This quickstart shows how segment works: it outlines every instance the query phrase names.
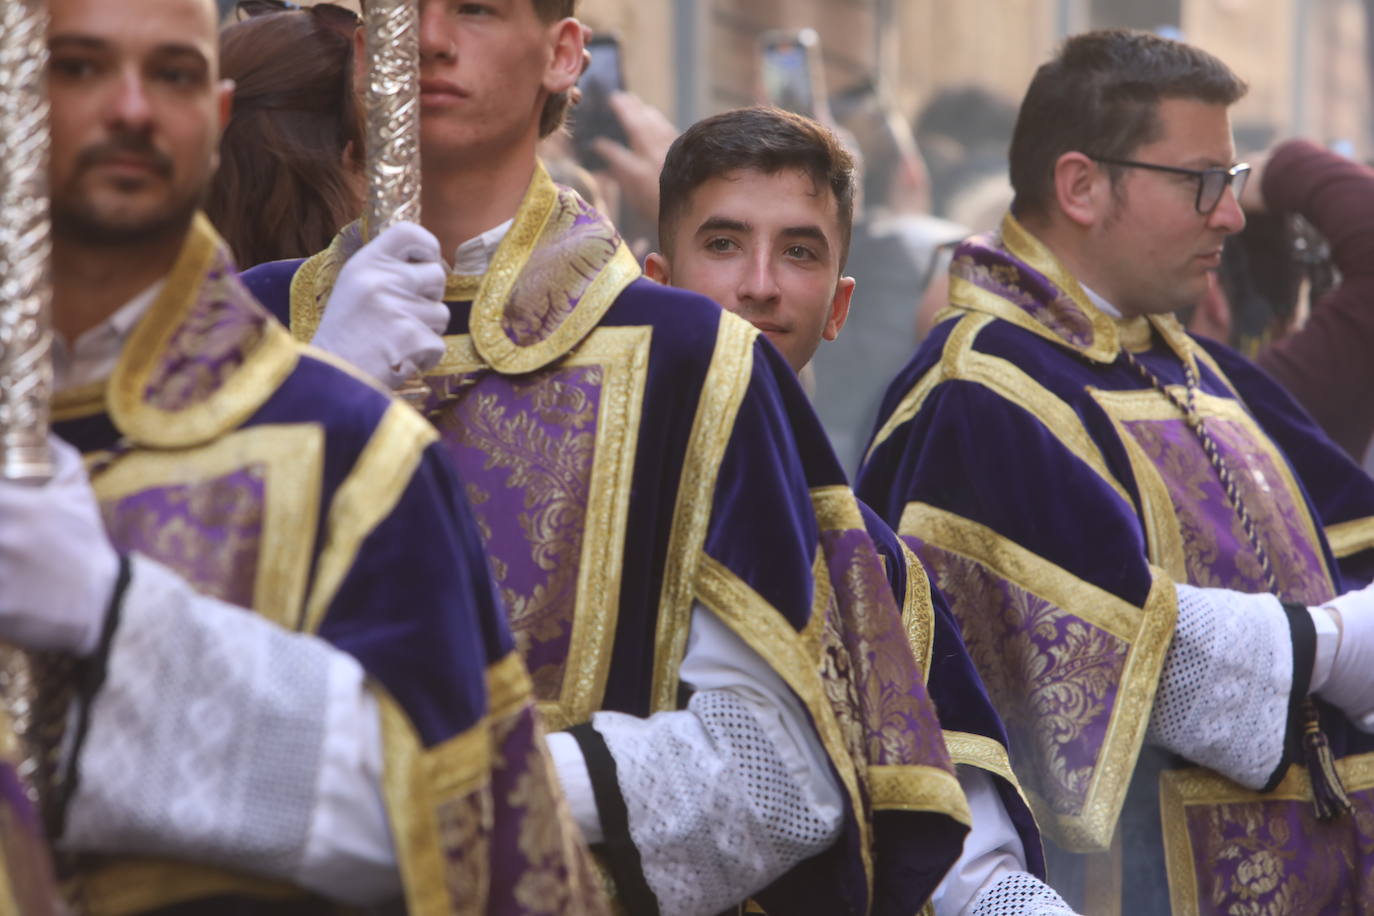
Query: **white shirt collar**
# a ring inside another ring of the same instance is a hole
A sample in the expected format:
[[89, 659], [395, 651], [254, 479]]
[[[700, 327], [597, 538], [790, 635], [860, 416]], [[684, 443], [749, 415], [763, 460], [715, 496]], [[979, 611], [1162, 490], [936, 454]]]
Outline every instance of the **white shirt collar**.
[[1122, 313], [1103, 297], [1087, 286], [1080, 282], [1080, 286], [1093, 304], [1111, 318], [1118, 319], [1122, 318]]
[[513, 225], [513, 218], [459, 245], [454, 254], [453, 263], [454, 272], [461, 275], [474, 276], [485, 274], [497, 249]]
[[155, 300], [165, 284], [165, 278], [157, 281], [120, 307], [100, 323], [84, 332], [71, 344], [54, 334], [53, 347], [54, 388], [59, 391], [104, 380], [112, 373], [128, 337]]

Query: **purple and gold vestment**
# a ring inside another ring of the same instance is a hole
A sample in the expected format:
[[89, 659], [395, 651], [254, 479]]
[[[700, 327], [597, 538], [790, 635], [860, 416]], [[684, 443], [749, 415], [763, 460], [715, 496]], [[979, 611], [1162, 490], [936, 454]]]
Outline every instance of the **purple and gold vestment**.
[[1051, 880], [1093, 914], [1125, 912], [1288, 914], [1363, 912], [1374, 893], [1374, 742], [1321, 702], [1322, 719], [1357, 814], [1328, 824], [1315, 821], [1307, 773], [1299, 760], [1271, 793], [1253, 792], [1142, 743], [1177, 611], [1174, 582], [1255, 593], [1267, 591], [1260, 564], [1203, 449], [1179, 410], [1127, 363], [1123, 346], [1169, 387], [1184, 385], [1183, 359], [1194, 364], [1200, 381], [1198, 409], [1234, 475], [1276, 571], [1282, 599], [1311, 606], [1369, 581], [1374, 565], [1374, 485], [1268, 377], [1227, 348], [1192, 338], [1168, 315], [1117, 322], [1092, 305], [1082, 289], [1043, 245], [1008, 215], [999, 234], [972, 239], [958, 251], [952, 270], [951, 309], [891, 388], [857, 488], [917, 551], [948, 598], [972, 655], [1010, 731], [1014, 764], [1046, 834], [1066, 856], [1051, 850]]
[[[510, 230], [482, 277], [451, 277], [447, 294], [452, 312], [445, 359], [428, 374], [425, 410], [461, 471], [544, 715], [554, 729], [579, 725], [601, 709], [642, 716], [678, 707], [679, 677], [694, 602], [704, 604], [780, 674], [810, 715], [847, 802], [843, 832], [835, 844], [756, 896], [770, 913], [913, 913], [956, 857], [969, 815], [873, 542], [842, 471], [790, 370], [752, 327], [702, 297], [649, 283], [612, 226], [574, 193], [554, 185], [540, 165]], [[361, 243], [356, 226], [345, 230], [330, 249], [306, 261], [265, 264], [245, 274], [245, 282], [305, 340], [312, 337], [342, 264]]]
[[[222, 242], [204, 218], [197, 217], [164, 288], [131, 335], [109, 380], [61, 393], [54, 406], [57, 433], [82, 449], [112, 542], [122, 552], [139, 552], [177, 572], [199, 591], [264, 616], [285, 628], [312, 633], [357, 659], [373, 684], [381, 711], [385, 772], [383, 790], [411, 914], [598, 912], [603, 902], [583, 844], [565, 810], [535, 715], [529, 678], [512, 642], [470, 510], [429, 425], [404, 405], [301, 347], [243, 288]], [[180, 862], [89, 857], [79, 864], [69, 890], [83, 913], [316, 913], [336, 909], [285, 886]]]

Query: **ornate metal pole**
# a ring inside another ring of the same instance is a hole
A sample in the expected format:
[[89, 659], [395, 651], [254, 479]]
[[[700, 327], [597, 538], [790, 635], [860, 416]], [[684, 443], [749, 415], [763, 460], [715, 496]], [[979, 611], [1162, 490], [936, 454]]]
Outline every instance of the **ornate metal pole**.
[[374, 236], [396, 221], [420, 221], [419, 86], [419, 21], [418, 0], [364, 0], [364, 22], [368, 63], [365, 93], [367, 198], [363, 224], [369, 236]]
[[49, 284], [50, 243], [47, 180], [48, 139], [45, 79], [46, 58], [46, 17], [42, 0], [3, 0], [0, 4], [0, 474], [4, 479], [42, 482], [53, 474], [47, 443], [52, 376], [50, 357]]
[[[53, 475], [52, 461], [47, 442], [52, 381], [49, 270], [50, 246], [49, 198], [47, 189], [48, 137], [45, 71], [47, 58], [45, 9], [42, 0], [0, 0], [0, 478], [39, 485]], [[0, 646], [0, 698], [18, 740], [18, 771], [35, 803], [40, 803], [49, 769], [39, 734], [44, 716], [38, 697], [38, 667], [31, 656], [11, 646]]]

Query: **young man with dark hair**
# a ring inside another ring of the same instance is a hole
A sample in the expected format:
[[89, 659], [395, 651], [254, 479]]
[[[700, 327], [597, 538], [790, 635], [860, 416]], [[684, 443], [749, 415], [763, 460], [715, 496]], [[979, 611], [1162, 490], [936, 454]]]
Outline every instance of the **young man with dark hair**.
[[1051, 869], [1057, 888], [1091, 912], [1169, 913], [1316, 912], [1360, 909], [1368, 895], [1365, 838], [1374, 807], [1374, 659], [1374, 594], [1359, 590], [1374, 574], [1374, 485], [1273, 382], [1230, 349], [1187, 335], [1170, 313], [1201, 298], [1226, 236], [1244, 225], [1237, 198], [1248, 169], [1236, 163], [1227, 110], [1246, 88], [1221, 62], [1196, 48], [1143, 33], [1112, 31], [1073, 36], [1030, 83], [1011, 148], [1015, 201], [999, 232], [965, 242], [954, 258], [950, 296], [953, 308], [891, 388], [857, 488], [915, 547], [948, 595], [970, 650], [1011, 733], [1013, 759], [1051, 845]]
[[[246, 279], [297, 333], [397, 380], [399, 364], [427, 362], [425, 410], [463, 476], [546, 718], [557, 729], [548, 742], [579, 825], [602, 850], [621, 901], [633, 913], [714, 914], [755, 895], [770, 913], [910, 913], [919, 909], [956, 855], [969, 816], [898, 615], [875, 550], [824, 440], [793, 435], [814, 419], [786, 366], [752, 328], [702, 298], [647, 282], [612, 225], [573, 193], [554, 185], [534, 155], [548, 99], [571, 88], [582, 66], [582, 29], [574, 19], [550, 19], [529, 0], [458, 3], [422, 0], [420, 9], [423, 220], [451, 266], [443, 296], [446, 325], [409, 348], [396, 345], [396, 326], [378, 318], [359, 276], [385, 280], [355, 224], [314, 259], [261, 266]], [[910, 727], [889, 734], [894, 717]], [[858, 613], [872, 603], [888, 613]]]
[[[824, 340], [836, 338], [856, 282], [842, 273], [855, 189], [854, 161], [830, 129], [813, 120], [774, 108], [745, 108], [708, 118], [690, 127], [669, 149], [660, 178], [660, 252], [649, 255], [645, 271], [655, 281], [712, 296], [719, 304], [753, 323], [778, 347], [794, 371], [800, 371]], [[1068, 913], [1068, 909], [1027, 868], [1044, 876], [1039, 836], [1007, 761], [1005, 733], [970, 661], [940, 591], [930, 587], [919, 561], [869, 508], [861, 504], [865, 527], [881, 552], [892, 589], [912, 637], [912, 649], [923, 669], [975, 820], [961, 857], [933, 897], [935, 914]]]
[[[51, 155], [56, 475], [40, 487], [0, 481], [0, 640], [77, 659], [71, 731], [51, 803], [50, 838], [68, 853], [64, 885], [81, 913], [314, 913], [401, 903], [411, 912], [578, 913], [603, 911], [604, 900], [542, 744], [530, 683], [509, 631], [473, 518], [432, 428], [403, 405], [330, 358], [303, 350], [242, 287], [225, 246], [197, 209], [213, 172], [233, 86], [219, 78], [215, 12], [211, 0], [47, 0]], [[429, 263], [407, 265], [412, 282], [442, 281], [436, 251]]]

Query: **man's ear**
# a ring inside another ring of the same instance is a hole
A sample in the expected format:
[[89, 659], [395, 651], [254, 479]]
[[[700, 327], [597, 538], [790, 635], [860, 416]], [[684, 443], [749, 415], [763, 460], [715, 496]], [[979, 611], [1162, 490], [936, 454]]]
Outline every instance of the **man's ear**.
[[668, 260], [658, 252], [651, 252], [645, 259], [645, 274], [651, 280], [665, 286], [671, 286], [671, 270]]
[[822, 335], [825, 340], [832, 341], [836, 339], [846, 322], [849, 312], [856, 283], [854, 277], [840, 277], [830, 306], [830, 310]]
[[1089, 227], [1098, 223], [1107, 214], [1112, 192], [1110, 177], [1098, 163], [1081, 152], [1072, 151], [1063, 154], [1056, 162], [1054, 172], [1054, 184], [1057, 203], [1059, 208], [1069, 220], [1083, 227]]
[[229, 79], [222, 79], [216, 85], [215, 90], [217, 97], [218, 116], [219, 118], [217, 134], [211, 163], [212, 169], [218, 169], [220, 162], [220, 142], [231, 117], [235, 87], [234, 81]]
[[577, 19], [568, 17], [553, 25], [550, 32], [553, 53], [545, 73], [543, 86], [551, 95], [569, 91], [575, 86], [583, 71], [585, 40], [583, 26]]

